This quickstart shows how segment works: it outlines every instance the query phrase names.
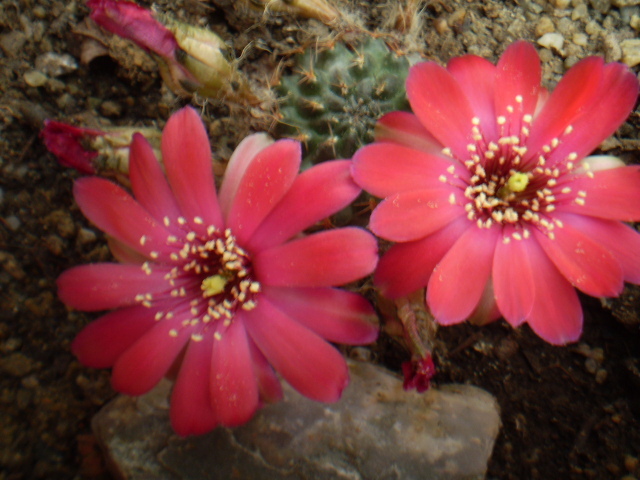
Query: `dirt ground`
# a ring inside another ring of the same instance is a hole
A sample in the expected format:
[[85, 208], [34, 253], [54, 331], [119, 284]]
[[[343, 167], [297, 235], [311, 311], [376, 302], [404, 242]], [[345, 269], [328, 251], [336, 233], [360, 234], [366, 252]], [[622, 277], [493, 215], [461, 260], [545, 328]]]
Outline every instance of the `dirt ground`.
[[[90, 429], [90, 417], [115, 394], [109, 386], [108, 372], [85, 369], [71, 355], [68, 344], [93, 315], [69, 311], [56, 299], [55, 279], [67, 267], [111, 258], [102, 235], [83, 218], [70, 195], [76, 172], [60, 166], [46, 150], [38, 136], [45, 117], [81, 125], [162, 126], [172, 111], [189, 102], [200, 107], [211, 134], [216, 156], [226, 159], [239, 140], [250, 131], [273, 128], [276, 107], [267, 88], [291, 68], [288, 54], [318, 43], [352, 39], [374, 32], [401, 52], [412, 52], [442, 63], [459, 54], [474, 53], [495, 61], [509, 43], [520, 38], [535, 42], [546, 33], [559, 33], [565, 40], [560, 48], [538, 46], [543, 63], [545, 85], [551, 88], [565, 71], [579, 59], [595, 54], [614, 62], [630, 55], [624, 40], [636, 38], [640, 11], [634, 0], [480, 0], [422, 1], [334, 0], [344, 14], [333, 26], [285, 15], [266, 14], [246, 6], [253, 2], [180, 0], [156, 2], [157, 9], [216, 32], [232, 45], [240, 69], [262, 95], [262, 104], [248, 108], [223, 102], [178, 98], [163, 86], [154, 63], [142, 52], [122, 44], [115, 46], [87, 20], [88, 10], [83, 2], [51, 0], [4, 0], [0, 2], [0, 290], [0, 480], [43, 479], [109, 479]], [[584, 296], [585, 326], [580, 343], [563, 347], [548, 346], [526, 327], [515, 331], [502, 322], [479, 328], [468, 325], [443, 328], [438, 332], [436, 383], [462, 382], [483, 387], [496, 396], [501, 407], [503, 425], [489, 467], [488, 479], [640, 479], [640, 333], [636, 303], [638, 289], [628, 289], [622, 301], [603, 303]], [[638, 109], [603, 149], [636, 164], [640, 161], [639, 118]], [[397, 371], [408, 355], [402, 345], [384, 335], [371, 350], [371, 359]], [[88, 39], [98, 40], [104, 50], [87, 54]]]

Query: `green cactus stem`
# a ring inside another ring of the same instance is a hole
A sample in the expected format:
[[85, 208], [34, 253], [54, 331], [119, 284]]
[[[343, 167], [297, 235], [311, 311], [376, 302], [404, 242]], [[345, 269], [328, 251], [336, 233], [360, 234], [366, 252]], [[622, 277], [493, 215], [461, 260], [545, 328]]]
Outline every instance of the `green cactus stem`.
[[361, 146], [373, 141], [373, 128], [377, 119], [386, 112], [409, 109], [404, 86], [409, 67], [408, 59], [394, 54], [381, 39], [369, 39], [351, 49], [340, 43], [330, 49], [318, 52], [313, 49], [308, 50], [297, 58], [294, 74], [282, 78], [279, 90], [281, 97], [280, 111], [281, 117], [275, 134], [301, 140], [306, 147], [305, 166], [336, 158], [348, 158]]

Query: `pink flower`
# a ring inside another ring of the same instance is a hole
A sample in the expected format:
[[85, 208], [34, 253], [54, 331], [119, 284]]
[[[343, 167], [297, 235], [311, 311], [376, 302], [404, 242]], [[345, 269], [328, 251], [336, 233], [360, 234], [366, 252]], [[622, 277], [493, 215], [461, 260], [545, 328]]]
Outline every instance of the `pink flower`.
[[596, 297], [618, 296], [625, 281], [640, 283], [640, 234], [622, 222], [640, 221], [640, 166], [626, 166], [614, 157], [586, 157], [627, 118], [638, 96], [638, 80], [622, 63], [605, 64], [599, 57], [586, 58], [569, 70], [551, 94], [541, 87], [540, 61], [534, 48], [524, 41], [511, 44], [496, 65], [474, 55], [453, 59], [445, 69], [429, 61], [413, 67], [407, 80], [407, 92], [414, 114], [393, 111], [378, 122], [375, 143], [356, 152], [352, 172], [357, 183], [374, 195], [384, 198], [372, 214], [370, 229], [379, 236], [397, 243], [380, 260], [374, 282], [391, 298], [401, 297], [426, 286], [428, 305], [439, 324], [455, 324], [473, 316], [487, 321], [502, 315], [514, 328], [526, 321], [540, 337], [556, 345], [577, 340], [582, 330], [582, 311], [575, 288]]
[[113, 310], [83, 329], [71, 346], [82, 363], [95, 368], [113, 367], [112, 384], [117, 391], [136, 396], [149, 391], [164, 375], [178, 370], [171, 400], [171, 420], [176, 432], [183, 435], [205, 433], [217, 425], [234, 426], [248, 421], [263, 401], [276, 401], [283, 393], [274, 369], [302, 394], [317, 401], [336, 402], [348, 382], [348, 371], [342, 355], [326, 341], [365, 345], [377, 336], [373, 308], [358, 294], [332, 288], [364, 277], [375, 269], [378, 248], [372, 234], [358, 228], [341, 228], [304, 236], [301, 231], [348, 205], [360, 192], [349, 176], [350, 161], [342, 160], [328, 162], [298, 175], [301, 156], [300, 143], [290, 140], [271, 141], [264, 133], [247, 137], [233, 154], [218, 196], [213, 181], [210, 147], [203, 123], [192, 108], [184, 108], [169, 118], [161, 139], [166, 178], [146, 139], [137, 133], [131, 145], [130, 174], [133, 196], [114, 183], [96, 176], [77, 180], [73, 193], [83, 213], [110, 237], [111, 251], [122, 264], [107, 263], [79, 266], [64, 272], [58, 280], [59, 296], [68, 306], [85, 311]]

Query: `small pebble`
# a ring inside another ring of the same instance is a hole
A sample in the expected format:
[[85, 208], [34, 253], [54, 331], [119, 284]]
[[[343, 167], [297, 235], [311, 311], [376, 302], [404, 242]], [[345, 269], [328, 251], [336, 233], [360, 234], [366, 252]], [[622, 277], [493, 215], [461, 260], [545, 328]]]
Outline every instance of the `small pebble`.
[[92, 230], [83, 227], [78, 231], [77, 240], [80, 245], [86, 245], [92, 243], [96, 241], [97, 237], [96, 233]]
[[615, 34], [608, 33], [610, 34], [605, 35], [603, 39], [603, 44], [605, 51], [605, 62], [614, 62], [619, 61], [622, 57], [622, 52], [620, 44]]
[[75, 71], [78, 67], [76, 60], [70, 54], [59, 54], [52, 52], [47, 52], [36, 57], [35, 63], [36, 69], [49, 77], [55, 78]]
[[24, 73], [23, 78], [27, 85], [34, 87], [40, 87], [46, 84], [49, 78], [43, 73], [37, 70], [31, 70]]
[[38, 363], [20, 352], [15, 352], [1, 359], [0, 360], [0, 370], [14, 377], [23, 377], [30, 373], [34, 370], [38, 368]]
[[580, 4], [573, 9], [571, 16], [572, 20], [575, 21], [583, 18], [587, 18], [588, 16], [588, 9], [587, 5], [583, 4]]
[[588, 40], [589, 40], [587, 35], [583, 33], [575, 33], [573, 36], [572, 40], [574, 44], [582, 47], [586, 47], [588, 44]]
[[540, 19], [535, 28], [535, 32], [536, 36], [541, 37], [547, 33], [551, 33], [555, 31], [555, 27], [552, 21], [549, 17], [545, 16]]
[[536, 41], [539, 45], [554, 51], [558, 53], [562, 54], [564, 42], [564, 36], [558, 33], [546, 33]]
[[625, 455], [624, 462], [625, 468], [630, 472], [635, 472], [638, 468], [640, 465], [640, 460], [636, 457], [632, 455]]
[[20, 220], [17, 216], [13, 215], [9, 215], [11, 216], [8, 216], [4, 219], [5, 223], [12, 231], [16, 231], [20, 228], [21, 224]]
[[108, 117], [116, 117], [122, 115], [122, 106], [118, 103], [114, 101], [104, 101], [100, 106], [100, 110], [102, 114]]
[[571, 4], [571, 0], [552, 0], [551, 2], [554, 7], [560, 9], [567, 9]]
[[640, 39], [628, 39], [621, 42], [620, 43], [621, 52], [622, 56], [622, 62], [631, 67], [640, 64]]
[[605, 382], [608, 374], [606, 370], [604, 369], [598, 369], [595, 376], [595, 380], [597, 384], [601, 384]]

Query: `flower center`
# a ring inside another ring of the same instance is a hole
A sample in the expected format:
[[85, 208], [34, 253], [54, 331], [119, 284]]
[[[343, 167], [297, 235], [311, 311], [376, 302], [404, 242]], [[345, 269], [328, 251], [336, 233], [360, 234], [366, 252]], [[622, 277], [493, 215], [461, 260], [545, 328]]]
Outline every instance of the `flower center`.
[[[221, 231], [212, 225], [181, 235], [168, 235], [166, 242], [173, 250], [168, 256], [168, 262], [159, 260], [157, 264], [144, 263], [142, 269], [148, 274], [162, 274], [157, 270], [162, 270], [169, 287], [165, 294], [157, 294], [153, 297], [149, 294], [139, 295], [135, 298], [149, 308], [157, 308], [156, 320], [171, 319], [179, 315], [184, 318], [181, 322], [181, 327], [190, 329], [193, 341], [201, 340], [204, 332], [211, 328], [216, 339], [220, 339], [223, 332], [230, 326], [235, 314], [240, 310], [253, 310], [257, 304], [257, 297], [261, 290], [260, 282], [254, 280], [250, 255], [238, 245], [230, 229]], [[181, 216], [177, 222], [183, 229], [187, 223]], [[193, 223], [202, 226], [202, 219], [196, 218]], [[177, 336], [179, 329], [172, 329], [170, 335]], [[170, 219], [164, 218], [165, 226], [170, 227]], [[159, 254], [151, 252], [151, 258], [159, 258]], [[141, 243], [145, 241], [143, 236]]]
[[[527, 146], [533, 116], [522, 111], [522, 98], [519, 94], [515, 99], [515, 106], [506, 106], [508, 116], [498, 116], [496, 120], [498, 139], [489, 140], [481, 128], [481, 120], [475, 116], [472, 120], [471, 131], [472, 142], [467, 145], [468, 156], [464, 159], [454, 155], [450, 148], [443, 149], [443, 154], [458, 161], [448, 167], [446, 175], [440, 175], [440, 181], [462, 189], [466, 200], [462, 202], [469, 220], [476, 222], [479, 228], [490, 228], [495, 225], [511, 225], [515, 228], [512, 237], [517, 240], [529, 237], [531, 227], [537, 228], [549, 237], [554, 238], [553, 229], [562, 227], [562, 221], [551, 216], [559, 202], [572, 201], [580, 206], [585, 204], [586, 191], [573, 192], [569, 185], [577, 172], [572, 172], [577, 155], [574, 151], [561, 158], [553, 155], [557, 148], [563, 144], [563, 139], [574, 130], [571, 126], [567, 127], [560, 138], [553, 138], [549, 144], [542, 146], [539, 152], [529, 152]], [[460, 202], [453, 193], [450, 198], [452, 205]], [[469, 171], [467, 175], [459, 166], [458, 162]], [[586, 170], [588, 165], [581, 164], [582, 169]], [[592, 177], [593, 173], [586, 171], [587, 176]]]

